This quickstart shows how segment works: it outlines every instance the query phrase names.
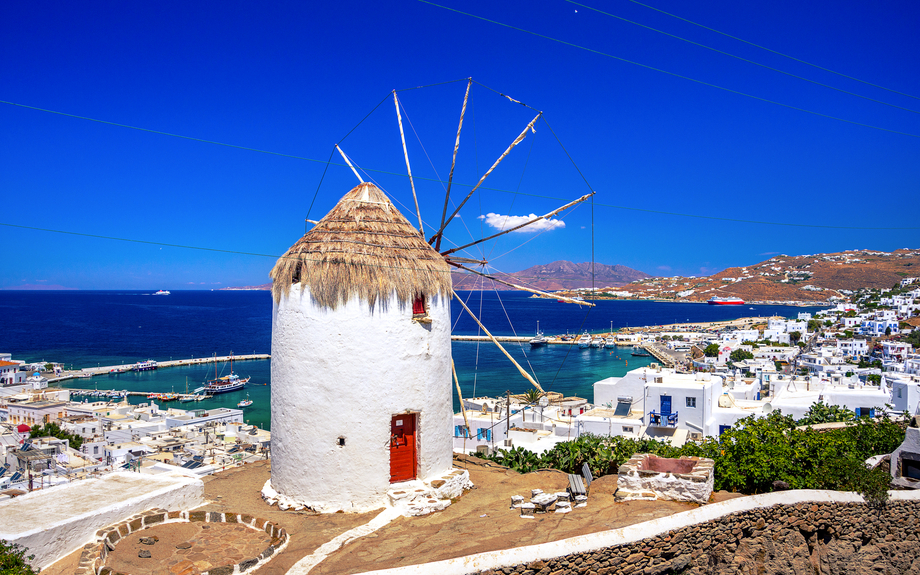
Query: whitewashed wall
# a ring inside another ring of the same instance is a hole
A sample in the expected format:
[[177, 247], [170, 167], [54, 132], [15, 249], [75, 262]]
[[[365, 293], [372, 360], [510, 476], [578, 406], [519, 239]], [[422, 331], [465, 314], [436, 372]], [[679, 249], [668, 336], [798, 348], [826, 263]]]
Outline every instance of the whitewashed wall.
[[[273, 308], [272, 341], [272, 488], [288, 498], [324, 512], [342, 510], [359, 512], [382, 506], [390, 483], [389, 444], [391, 416], [407, 412], [418, 412], [419, 478], [424, 479], [449, 471], [452, 466], [452, 398], [449, 301], [444, 297], [429, 299], [429, 324], [413, 322], [411, 304], [400, 304], [395, 296], [371, 308], [356, 297], [333, 311], [320, 305], [297, 283]], [[345, 447], [338, 446], [338, 437], [345, 437]]]

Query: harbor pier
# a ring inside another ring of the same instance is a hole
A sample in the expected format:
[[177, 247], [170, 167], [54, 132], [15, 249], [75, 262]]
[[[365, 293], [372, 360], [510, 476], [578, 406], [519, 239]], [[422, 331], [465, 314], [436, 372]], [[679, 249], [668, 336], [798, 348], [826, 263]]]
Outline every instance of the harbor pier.
[[[157, 361], [157, 369], [163, 368], [215, 363], [223, 363], [233, 361], [265, 360], [271, 358], [270, 354], [250, 354], [248, 355], [218, 356], [211, 356], [198, 358]], [[59, 376], [49, 379], [49, 384], [76, 378], [98, 377], [115, 373], [123, 373], [135, 370], [136, 363], [128, 364], [90, 367], [64, 372]]]

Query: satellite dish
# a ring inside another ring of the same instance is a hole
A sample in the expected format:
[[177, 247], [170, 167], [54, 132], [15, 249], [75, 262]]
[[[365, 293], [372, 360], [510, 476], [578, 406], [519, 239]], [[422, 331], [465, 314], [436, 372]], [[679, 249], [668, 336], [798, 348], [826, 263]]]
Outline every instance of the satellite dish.
[[767, 414], [771, 413], [773, 411], [773, 407], [771, 403], [770, 404], [769, 402], [764, 404], [763, 409], [763, 413]]

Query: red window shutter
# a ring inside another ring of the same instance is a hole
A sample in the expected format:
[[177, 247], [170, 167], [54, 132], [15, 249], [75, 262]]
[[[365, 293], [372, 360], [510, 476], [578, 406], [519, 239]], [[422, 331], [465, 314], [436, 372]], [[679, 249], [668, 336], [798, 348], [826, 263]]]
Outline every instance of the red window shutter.
[[415, 298], [413, 302], [413, 315], [426, 315], [427, 313], [425, 302], [425, 296], [421, 295]]

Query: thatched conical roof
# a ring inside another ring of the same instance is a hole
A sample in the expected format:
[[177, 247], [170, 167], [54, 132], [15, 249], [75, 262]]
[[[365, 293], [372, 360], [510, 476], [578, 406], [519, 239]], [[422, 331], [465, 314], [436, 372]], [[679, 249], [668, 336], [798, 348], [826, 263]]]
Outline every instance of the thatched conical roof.
[[450, 269], [444, 259], [425, 240], [419, 230], [412, 226], [379, 188], [369, 183], [362, 183], [346, 194], [336, 206], [278, 260], [270, 273], [273, 283], [273, 295], [276, 301], [288, 294], [291, 284], [301, 283], [321, 305], [334, 309], [355, 294], [373, 306], [380, 299], [386, 302], [395, 290], [400, 301], [409, 303], [420, 294], [431, 297], [437, 293], [449, 296], [451, 289]]

